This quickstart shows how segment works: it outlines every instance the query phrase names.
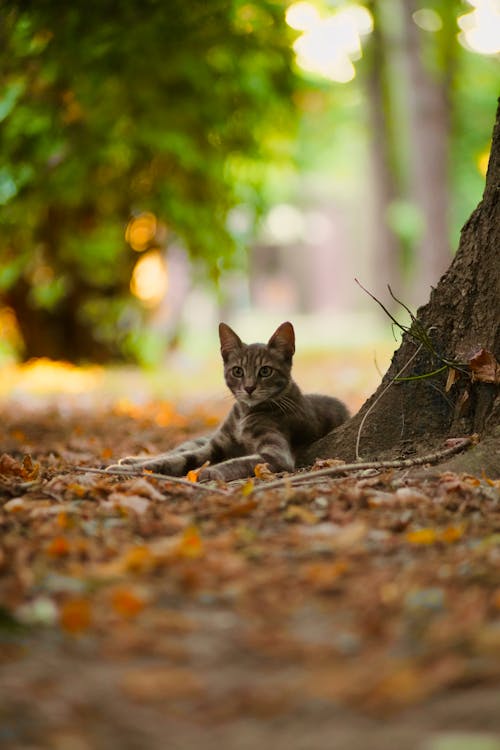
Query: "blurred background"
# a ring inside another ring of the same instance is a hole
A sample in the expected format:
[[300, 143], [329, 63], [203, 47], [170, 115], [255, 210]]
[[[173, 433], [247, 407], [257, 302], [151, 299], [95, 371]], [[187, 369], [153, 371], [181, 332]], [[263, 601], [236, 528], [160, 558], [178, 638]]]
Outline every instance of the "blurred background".
[[[342, 0], [189, 0], [75, 0], [69, 3], [0, 2], [0, 148], [0, 396], [54, 389], [86, 394], [105, 386], [116, 395], [180, 397], [221, 388], [216, 324], [223, 318], [247, 341], [267, 339], [279, 323], [290, 318], [297, 329], [300, 368], [309, 388], [338, 393], [356, 409], [377, 383], [394, 346], [388, 320], [355, 282], [355, 277], [390, 307], [387, 285], [411, 308], [423, 304], [457, 248], [460, 229], [481, 197], [499, 88], [500, 0], [375, 0], [353, 3]], [[128, 376], [119, 382], [110, 375], [117, 367]]]

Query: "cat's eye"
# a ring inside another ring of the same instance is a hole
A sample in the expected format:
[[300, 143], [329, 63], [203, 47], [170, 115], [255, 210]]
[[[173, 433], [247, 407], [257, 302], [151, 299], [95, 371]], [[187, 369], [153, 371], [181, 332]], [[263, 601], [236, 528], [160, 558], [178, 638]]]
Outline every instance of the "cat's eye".
[[262, 366], [259, 371], [259, 375], [264, 378], [270, 376], [272, 372], [272, 368], [269, 366]]
[[239, 378], [243, 377], [244, 373], [243, 369], [241, 367], [237, 366], [234, 366], [231, 371], [233, 376], [237, 378]]

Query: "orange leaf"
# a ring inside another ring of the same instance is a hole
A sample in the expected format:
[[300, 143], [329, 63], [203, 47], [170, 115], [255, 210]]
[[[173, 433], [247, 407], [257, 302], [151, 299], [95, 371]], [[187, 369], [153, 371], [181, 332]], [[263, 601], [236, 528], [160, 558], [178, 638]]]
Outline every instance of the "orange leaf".
[[267, 463], [258, 463], [254, 468], [254, 473], [257, 478], [263, 480], [271, 480], [275, 478], [275, 473], [271, 472]]
[[57, 558], [58, 557], [63, 557], [68, 555], [70, 551], [70, 544], [67, 538], [63, 536], [58, 536], [53, 539], [48, 545], [46, 551], [49, 556]]
[[75, 635], [84, 632], [90, 627], [92, 618], [90, 603], [87, 598], [79, 597], [75, 597], [64, 602], [60, 611], [60, 624], [63, 629], [68, 632]]
[[119, 588], [112, 592], [111, 603], [113, 608], [116, 612], [125, 617], [132, 618], [138, 615], [144, 608], [145, 604], [144, 599], [131, 590], [126, 588]]
[[198, 478], [201, 471], [207, 467], [210, 463], [209, 461], [206, 461], [203, 465], [196, 469], [188, 471], [186, 477], [189, 481], [194, 483], [198, 482]]
[[186, 528], [183, 534], [177, 550], [181, 556], [192, 558], [196, 558], [202, 556], [204, 551], [203, 548], [203, 544], [197, 528], [193, 526]]
[[70, 483], [67, 488], [69, 492], [70, 492], [78, 497], [84, 497], [87, 492], [87, 489], [83, 486], [77, 483]]
[[33, 462], [30, 455], [25, 455], [23, 459], [22, 466], [22, 474], [23, 478], [30, 481], [38, 477], [40, 467], [39, 464]]
[[462, 525], [452, 526], [447, 527], [439, 532], [438, 536], [439, 540], [447, 544], [452, 543], [459, 540], [463, 536], [464, 532], [464, 528]]

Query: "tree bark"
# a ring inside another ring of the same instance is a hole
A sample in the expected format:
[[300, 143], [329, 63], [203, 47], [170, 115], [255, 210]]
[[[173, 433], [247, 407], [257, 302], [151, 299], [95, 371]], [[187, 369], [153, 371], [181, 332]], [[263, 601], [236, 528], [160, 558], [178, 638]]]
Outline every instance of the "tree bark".
[[[463, 228], [458, 251], [449, 268], [432, 291], [429, 302], [417, 311], [416, 319], [429, 336], [434, 353], [416, 343], [413, 335], [415, 326], [405, 334], [379, 387], [352, 419], [316, 443], [301, 456], [303, 466], [312, 463], [316, 457], [340, 457], [350, 462], [360, 456], [364, 459], [404, 457], [440, 448], [446, 438], [479, 432], [482, 442], [461, 458], [456, 458], [446, 466], [477, 472], [485, 471], [489, 476], [500, 476], [500, 399], [498, 383], [476, 380], [469, 364], [472, 358], [481, 348], [490, 352], [498, 364], [500, 356], [500, 109], [499, 105], [493, 136], [492, 148], [483, 198]], [[454, 371], [455, 379], [452, 386], [449, 366], [437, 374], [419, 379], [394, 382], [399, 373], [405, 378], [425, 375], [443, 367], [443, 360], [460, 363]]]

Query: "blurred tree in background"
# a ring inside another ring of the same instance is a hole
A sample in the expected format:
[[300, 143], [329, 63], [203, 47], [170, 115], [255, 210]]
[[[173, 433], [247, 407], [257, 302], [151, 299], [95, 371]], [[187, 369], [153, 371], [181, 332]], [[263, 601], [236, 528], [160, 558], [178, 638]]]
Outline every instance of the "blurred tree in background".
[[22, 355], [99, 360], [140, 357], [144, 339], [138, 336], [144, 311], [137, 300], [139, 270], [145, 280], [162, 281], [160, 256], [178, 237], [193, 259], [200, 259], [204, 277], [215, 281], [232, 264], [244, 264], [246, 250], [257, 240], [257, 219], [275, 204], [286, 203], [301, 209], [319, 199], [348, 216], [341, 253], [352, 258], [363, 273], [371, 266], [372, 287], [380, 291], [389, 281], [407, 301], [422, 303], [447, 266], [461, 226], [481, 195], [497, 94], [500, 15], [490, 0], [367, 0], [364, 4], [268, 0], [154, 1], [79, 0], [63, 6], [50, 1], [1, 0], [0, 199], [2, 233], [0, 240], [0, 329], [15, 318], [23, 340]]
[[24, 355], [97, 360], [124, 353], [133, 340], [127, 334], [139, 324], [129, 289], [132, 268], [137, 258], [124, 239], [129, 217], [151, 211], [133, 228], [132, 246], [139, 251], [156, 244], [166, 232], [179, 235], [192, 256], [203, 258], [210, 273], [216, 276], [236, 248], [226, 223], [229, 208], [243, 201], [258, 213], [260, 165], [278, 157], [293, 124], [291, 54], [281, 3], [264, 0], [256, 4], [223, 0], [170, 0], [166, 3], [149, 0], [98, 1], [78, 0], [67, 5], [41, 0], [35, 3], [5, 2], [1, 4], [0, 48], [2, 79], [0, 106], [1, 132], [0, 204], [2, 208], [0, 292], [14, 311], [24, 340]]

